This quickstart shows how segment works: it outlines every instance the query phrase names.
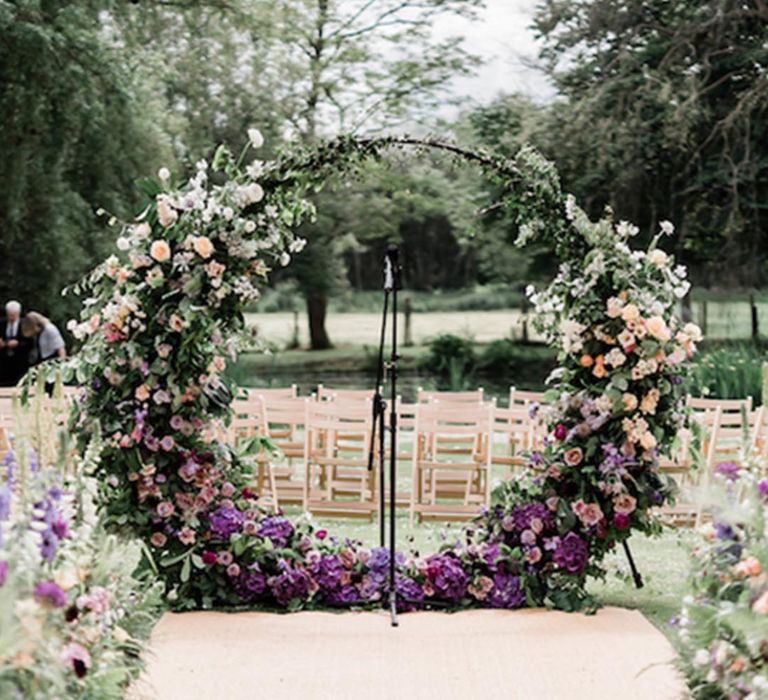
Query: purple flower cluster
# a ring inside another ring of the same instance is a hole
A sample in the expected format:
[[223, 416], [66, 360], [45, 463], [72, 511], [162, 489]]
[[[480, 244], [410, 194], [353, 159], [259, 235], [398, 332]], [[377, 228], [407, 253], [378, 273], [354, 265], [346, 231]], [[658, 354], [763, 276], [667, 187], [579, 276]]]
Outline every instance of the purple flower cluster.
[[281, 572], [277, 575], [271, 577], [267, 581], [269, 588], [277, 603], [281, 606], [286, 607], [296, 600], [302, 601], [308, 598], [312, 587], [312, 580], [305, 570], [293, 566], [283, 559], [280, 566]]
[[235, 591], [242, 600], [247, 603], [252, 603], [257, 601], [264, 593], [267, 587], [267, 578], [262, 572], [258, 564], [253, 564], [234, 579], [233, 583]]
[[234, 507], [227, 507], [223, 506], [209, 514], [209, 528], [212, 534], [216, 537], [223, 540], [228, 540], [231, 535], [239, 531], [242, 527], [245, 519], [243, 513]]
[[469, 578], [460, 559], [454, 554], [449, 552], [430, 556], [427, 561], [426, 576], [429, 586], [434, 597], [454, 604], [459, 602], [465, 595]]
[[277, 549], [286, 547], [294, 532], [293, 524], [283, 516], [271, 516], [264, 519], [259, 530], [259, 535], [264, 538], [269, 538]]
[[525, 505], [517, 506], [512, 512], [511, 516], [514, 527], [518, 532], [531, 529], [536, 521], [540, 522], [544, 529], [551, 527], [552, 523], [552, 514], [546, 504], [538, 502], [534, 502]]
[[56, 608], [60, 608], [65, 606], [67, 602], [67, 595], [58, 584], [52, 581], [41, 581], [35, 587], [33, 593], [34, 597], [38, 602], [46, 604]]
[[488, 607], [497, 608], [512, 609], [521, 607], [525, 601], [525, 595], [520, 586], [520, 581], [519, 577], [511, 574], [499, 571], [493, 576], [493, 585], [485, 602]]
[[566, 536], [557, 542], [553, 555], [553, 561], [559, 568], [569, 573], [574, 575], [582, 573], [586, 566], [588, 558], [588, 547], [587, 542], [574, 532], [569, 532]]

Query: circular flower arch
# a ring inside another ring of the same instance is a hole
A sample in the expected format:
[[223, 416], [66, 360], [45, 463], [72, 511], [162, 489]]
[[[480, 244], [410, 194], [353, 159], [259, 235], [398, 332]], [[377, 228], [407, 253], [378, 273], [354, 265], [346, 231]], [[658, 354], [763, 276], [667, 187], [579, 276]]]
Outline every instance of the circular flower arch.
[[[210, 166], [201, 160], [189, 181], [180, 184], [165, 168], [144, 186], [153, 203], [134, 221], [123, 225], [116, 252], [74, 289], [85, 297], [81, 319], [70, 326], [84, 345], [68, 368], [83, 388], [73, 422], [83, 448], [96, 436], [104, 443], [98, 470], [104, 512], [110, 523], [144, 539], [148, 562], [167, 582], [169, 602], [181, 609], [258, 604], [290, 609], [373, 604], [387, 597], [388, 551], [329, 536], [306, 519], [293, 521], [260, 508], [247, 460], [217, 438], [216, 425], [228, 418], [232, 393], [223, 372], [248, 338], [242, 308], [255, 299], [272, 265], [287, 265], [304, 244], [292, 231], [314, 211], [307, 196], [335, 173], [352, 174], [361, 163], [396, 147], [439, 148], [477, 165], [498, 185], [500, 203], [514, 214], [520, 230], [518, 245], [536, 239], [551, 245], [562, 262], [558, 274], [547, 290], [531, 293], [542, 329], [559, 351], [559, 367], [548, 380], [550, 386], [539, 412], [549, 431], [544, 448], [531, 455], [529, 470], [495, 490], [491, 509], [466, 528], [463, 539], [427, 556], [398, 554], [396, 587], [410, 601], [509, 608], [544, 605], [570, 610], [593, 604], [584, 587], [589, 576], [600, 575], [603, 556], [635, 531], [652, 533], [659, 529], [651, 511], [671, 497], [671, 486], [656, 469], [660, 450], [669, 444], [684, 421], [681, 383], [701, 332], [675, 319], [675, 301], [686, 293], [685, 271], [655, 244], [672, 226], [666, 223], [647, 251], [633, 251], [627, 242], [638, 230], [627, 222], [591, 221], [561, 189], [554, 167], [529, 147], [507, 160], [438, 142], [401, 138], [360, 139], [344, 137], [310, 148], [296, 148], [269, 162], [236, 157], [220, 146]], [[261, 134], [252, 129], [249, 147], [261, 147]]]

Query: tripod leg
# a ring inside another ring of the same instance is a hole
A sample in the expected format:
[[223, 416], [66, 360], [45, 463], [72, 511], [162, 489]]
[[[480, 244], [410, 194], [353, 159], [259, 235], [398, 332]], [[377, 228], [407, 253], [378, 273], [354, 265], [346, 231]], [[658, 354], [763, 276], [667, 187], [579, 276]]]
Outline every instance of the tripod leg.
[[641, 575], [636, 566], [628, 544], [625, 539], [622, 543], [630, 568], [631, 572], [636, 588], [640, 589], [644, 587], [644, 583]]

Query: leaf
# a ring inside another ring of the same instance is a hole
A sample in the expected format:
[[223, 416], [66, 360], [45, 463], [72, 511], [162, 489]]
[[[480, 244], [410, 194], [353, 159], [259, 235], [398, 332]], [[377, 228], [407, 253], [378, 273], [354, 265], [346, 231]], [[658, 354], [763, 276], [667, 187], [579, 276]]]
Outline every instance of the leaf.
[[181, 570], [180, 577], [181, 582], [185, 583], [189, 581], [190, 576], [191, 572], [191, 558], [187, 557], [184, 561], [184, 563]]

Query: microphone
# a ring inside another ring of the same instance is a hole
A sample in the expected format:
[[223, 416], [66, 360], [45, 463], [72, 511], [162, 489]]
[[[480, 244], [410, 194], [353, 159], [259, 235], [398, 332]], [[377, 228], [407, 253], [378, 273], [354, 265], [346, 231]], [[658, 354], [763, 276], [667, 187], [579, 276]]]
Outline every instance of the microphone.
[[387, 248], [385, 257], [384, 280], [384, 291], [391, 291], [394, 289], [402, 290], [402, 284], [401, 275], [402, 269], [399, 260], [399, 247], [391, 243]]

